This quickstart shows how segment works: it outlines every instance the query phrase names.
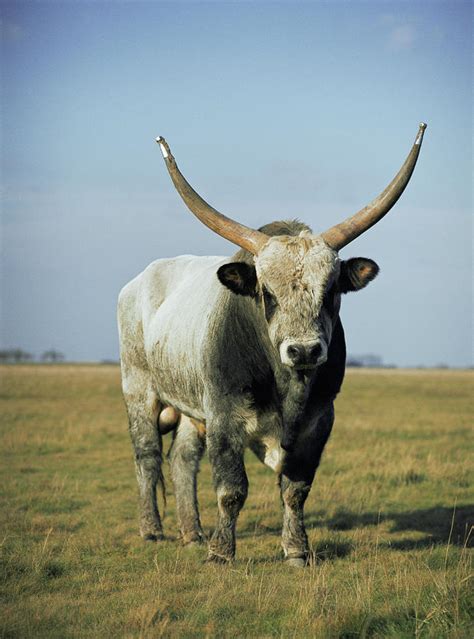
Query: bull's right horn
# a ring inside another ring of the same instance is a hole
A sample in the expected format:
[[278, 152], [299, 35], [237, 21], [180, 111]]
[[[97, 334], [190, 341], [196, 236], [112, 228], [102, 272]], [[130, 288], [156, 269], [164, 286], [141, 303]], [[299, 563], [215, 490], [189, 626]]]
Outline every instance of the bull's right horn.
[[326, 243], [335, 250], [339, 250], [363, 233], [376, 223], [390, 210], [400, 197], [408, 183], [415, 167], [420, 150], [424, 132], [427, 126], [423, 121], [419, 126], [419, 130], [411, 150], [400, 170], [392, 181], [381, 194], [365, 207], [355, 214], [321, 234]]
[[159, 145], [170, 176], [178, 192], [186, 205], [195, 216], [209, 228], [224, 238], [256, 255], [269, 239], [268, 235], [245, 226], [231, 219], [217, 211], [196, 193], [181, 173], [167, 143], [163, 137], [159, 137], [155, 139]]

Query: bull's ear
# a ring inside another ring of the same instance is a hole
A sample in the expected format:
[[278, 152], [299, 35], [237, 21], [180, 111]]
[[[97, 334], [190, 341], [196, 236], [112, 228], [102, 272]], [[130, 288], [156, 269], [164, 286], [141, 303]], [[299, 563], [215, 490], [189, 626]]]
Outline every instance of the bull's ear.
[[363, 288], [376, 277], [379, 271], [378, 265], [372, 260], [368, 258], [357, 257], [342, 262], [338, 286], [340, 292], [344, 293], [357, 291]]
[[219, 281], [225, 286], [233, 292], [240, 295], [249, 296], [255, 296], [257, 288], [257, 280], [255, 266], [242, 262], [234, 262], [222, 266], [218, 269], [217, 274]]

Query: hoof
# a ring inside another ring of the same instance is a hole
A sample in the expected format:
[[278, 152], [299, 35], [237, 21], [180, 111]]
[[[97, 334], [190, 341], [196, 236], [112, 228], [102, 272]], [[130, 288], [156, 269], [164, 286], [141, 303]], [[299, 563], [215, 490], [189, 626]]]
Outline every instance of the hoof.
[[161, 541], [165, 539], [165, 537], [162, 531], [157, 530], [155, 531], [140, 531], [140, 534], [143, 540], [149, 542], [154, 542]]
[[233, 558], [223, 557], [225, 556], [218, 555], [211, 553], [210, 552], [205, 562], [206, 563], [216, 564], [221, 565], [228, 565], [232, 563], [233, 562]]
[[293, 567], [298, 568], [302, 568], [306, 567], [308, 561], [304, 558], [290, 558], [286, 560], [286, 564]]
[[149, 533], [145, 535], [142, 535], [143, 540], [146, 542], [152, 542], [163, 541], [165, 538], [163, 534], [159, 534]]

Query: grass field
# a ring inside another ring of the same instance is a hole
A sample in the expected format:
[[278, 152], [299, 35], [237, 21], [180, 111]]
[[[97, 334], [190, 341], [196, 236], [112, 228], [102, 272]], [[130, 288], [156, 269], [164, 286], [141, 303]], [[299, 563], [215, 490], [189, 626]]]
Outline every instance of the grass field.
[[[239, 519], [237, 561], [230, 568], [204, 564], [205, 547], [182, 547], [174, 540], [177, 533], [173, 498], [170, 493], [164, 523], [169, 539], [158, 544], [145, 544], [138, 536], [135, 477], [117, 366], [1, 366], [1, 576], [0, 637], [185, 637], [293, 637], [298, 638], [405, 637], [458, 638], [473, 637], [473, 592], [469, 577], [469, 529], [473, 522], [472, 421], [473, 373], [458, 371], [349, 371], [342, 394], [336, 404], [336, 424], [307, 503], [307, 527], [316, 561], [304, 571], [290, 568], [281, 561], [279, 539], [281, 516], [275, 476], [250, 455], [246, 458], [250, 484], [249, 497]], [[215, 516], [215, 503], [207, 460], [200, 473], [200, 501], [204, 529], [211, 531]]]

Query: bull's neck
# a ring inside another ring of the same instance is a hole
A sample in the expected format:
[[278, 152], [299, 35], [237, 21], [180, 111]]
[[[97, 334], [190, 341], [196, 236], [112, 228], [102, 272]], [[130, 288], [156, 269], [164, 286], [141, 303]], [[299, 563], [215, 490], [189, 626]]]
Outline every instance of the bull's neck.
[[289, 394], [293, 397], [295, 402], [301, 407], [306, 403], [307, 391], [310, 385], [314, 375], [314, 371], [307, 371], [291, 369], [287, 366], [282, 364], [279, 350], [273, 345], [268, 334], [268, 325], [263, 311], [252, 299], [254, 317], [257, 323], [269, 364], [273, 372], [280, 396], [285, 397]]

